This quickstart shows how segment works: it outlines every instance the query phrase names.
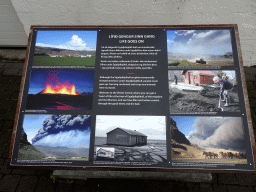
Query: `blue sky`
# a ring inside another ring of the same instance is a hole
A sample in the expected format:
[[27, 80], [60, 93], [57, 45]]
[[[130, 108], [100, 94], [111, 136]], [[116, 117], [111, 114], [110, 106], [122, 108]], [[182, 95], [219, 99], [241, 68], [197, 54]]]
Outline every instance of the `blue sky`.
[[93, 93], [94, 77], [94, 71], [86, 70], [66, 70], [58, 69], [60, 70], [40, 69], [32, 69], [30, 81], [29, 85], [29, 89], [28, 93], [31, 94], [36, 94], [45, 89], [46, 83], [51, 83], [49, 84], [57, 86], [56, 82], [65, 83], [63, 82], [67, 81], [71, 84], [76, 86], [76, 90], [78, 93], [89, 92]]
[[227, 52], [232, 52], [231, 40], [230, 31], [228, 30], [168, 30], [167, 33], [167, 48], [169, 53], [178, 54], [194, 54], [207, 55], [205, 54], [221, 55], [225, 54]]
[[[67, 147], [71, 148], [75, 147], [80, 148], [78, 147], [89, 148], [90, 138], [90, 129], [88, 129], [88, 131], [75, 130], [77, 128], [75, 127], [74, 126], [73, 130], [65, 131], [60, 131], [59, 133], [55, 134], [51, 134], [44, 137], [35, 144], [40, 145], [42, 145], [54, 147], [60, 146], [61, 147]], [[24, 131], [27, 135], [28, 142], [29, 141], [32, 145], [32, 140], [38, 132], [43, 126], [43, 122], [46, 118], [52, 116], [50, 115], [31, 115], [27, 114], [24, 116], [23, 127]]]
[[194, 130], [194, 129], [193, 125], [195, 120], [197, 117], [198, 116], [170, 116], [176, 123], [177, 127], [181, 133], [182, 132], [186, 136], [188, 136], [190, 132]]
[[50, 116], [51, 115], [25, 115], [23, 123], [23, 127], [24, 131], [27, 135], [27, 138], [30, 143], [32, 143], [32, 141], [31, 141], [36, 134], [37, 134], [39, 129], [42, 128], [42, 124], [44, 119]]
[[81, 31], [75, 30], [58, 30], [40, 31], [40, 29], [37, 33], [36, 46], [47, 47], [51, 47], [63, 49], [78, 50], [96, 50], [97, 31], [79, 30]]

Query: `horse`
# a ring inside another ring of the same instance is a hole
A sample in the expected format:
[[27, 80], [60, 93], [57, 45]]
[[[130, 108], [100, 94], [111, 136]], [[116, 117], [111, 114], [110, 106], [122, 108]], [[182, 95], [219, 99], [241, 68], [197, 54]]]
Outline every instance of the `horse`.
[[213, 154], [215, 160], [215, 156], [218, 160], [218, 154], [214, 153]]
[[241, 159], [241, 157], [239, 153], [234, 153], [234, 157]]
[[205, 160], [206, 158], [207, 157], [211, 158], [213, 155], [214, 157], [213, 153], [204, 151], [203, 154], [204, 156], [205, 154]]
[[226, 153], [220, 152], [218, 153], [222, 156], [220, 157], [227, 159], [225, 158], [229, 155]]
[[234, 155], [232, 152], [228, 152], [228, 157], [232, 159], [233, 159]]
[[244, 159], [246, 159], [246, 153], [239, 153], [240, 157]]

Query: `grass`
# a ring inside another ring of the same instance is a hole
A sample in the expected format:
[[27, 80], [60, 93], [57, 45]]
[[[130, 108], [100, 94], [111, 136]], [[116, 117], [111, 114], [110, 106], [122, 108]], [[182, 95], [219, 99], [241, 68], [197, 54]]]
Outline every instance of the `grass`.
[[180, 66], [195, 66], [196, 64], [189, 62], [185, 60], [184, 60], [180, 61], [179, 67]]
[[95, 57], [88, 57], [84, 58], [74, 57], [55, 57], [39, 56], [35, 56], [33, 61], [33, 65], [42, 66], [95, 66]]

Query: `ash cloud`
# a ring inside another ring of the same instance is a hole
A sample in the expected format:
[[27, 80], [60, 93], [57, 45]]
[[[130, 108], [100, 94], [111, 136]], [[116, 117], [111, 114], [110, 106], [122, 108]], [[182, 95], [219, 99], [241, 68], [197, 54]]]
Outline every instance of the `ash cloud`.
[[200, 57], [208, 55], [221, 55], [226, 53], [227, 52], [232, 52], [231, 38], [229, 30], [177, 30], [173, 39], [168, 41], [169, 46], [169, 50], [168, 51], [176, 54], [178, 53], [193, 54], [200, 55]]
[[191, 132], [188, 137], [189, 141], [193, 144], [196, 144], [204, 148], [213, 149], [224, 149], [237, 151], [242, 152], [246, 151], [245, 143], [243, 126], [242, 125], [242, 121], [240, 117], [225, 117], [227, 118], [213, 117], [208, 118], [202, 117], [198, 117], [195, 121], [193, 126], [196, 128]]
[[[43, 121], [42, 126], [43, 126], [38, 132], [32, 140], [32, 144], [38, 144], [45, 143], [42, 141], [49, 141], [49, 137], [50, 138], [59, 138], [61, 137], [57, 135], [62, 135], [61, 139], [62, 137], [63, 139], [63, 135], [68, 135], [74, 138], [74, 137], [78, 137], [78, 134], [84, 134], [88, 135], [90, 131], [91, 123], [91, 116], [87, 115], [53, 115], [49, 117], [48, 117]], [[50, 141], [53, 143], [56, 141]], [[59, 144], [62, 141], [58, 141]]]

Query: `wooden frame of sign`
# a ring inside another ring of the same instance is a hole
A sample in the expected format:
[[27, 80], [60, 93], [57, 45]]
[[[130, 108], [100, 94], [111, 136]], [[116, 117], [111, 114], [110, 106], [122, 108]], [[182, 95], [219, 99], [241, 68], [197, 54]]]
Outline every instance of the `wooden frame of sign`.
[[255, 142], [243, 65], [237, 25], [168, 25], [146, 26], [31, 26], [17, 108], [10, 151], [11, 166], [16, 167], [63, 169], [96, 170], [176, 172], [255, 172]]

